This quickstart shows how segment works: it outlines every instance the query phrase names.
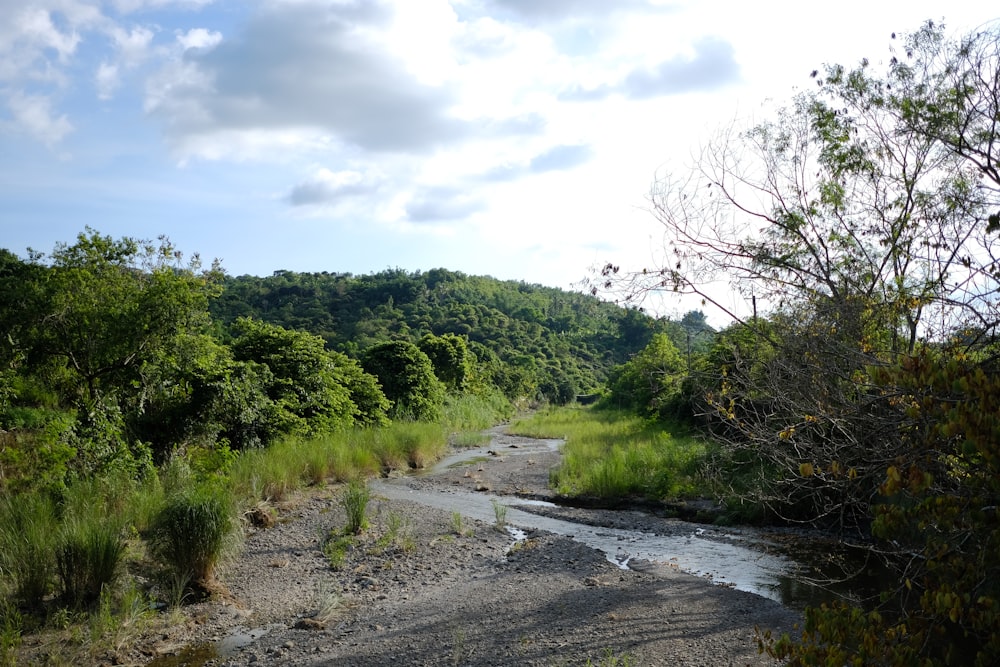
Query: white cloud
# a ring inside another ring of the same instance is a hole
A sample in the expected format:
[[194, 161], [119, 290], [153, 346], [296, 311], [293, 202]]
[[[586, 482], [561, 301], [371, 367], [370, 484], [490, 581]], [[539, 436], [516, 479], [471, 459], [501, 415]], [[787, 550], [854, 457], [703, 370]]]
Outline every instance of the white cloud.
[[40, 49], [51, 49], [57, 52], [60, 61], [64, 61], [75, 51], [80, 41], [80, 37], [76, 30], [71, 28], [63, 32], [56, 27], [48, 10], [40, 8], [27, 8], [16, 17], [15, 24], [20, 37], [24, 41], [35, 46]]
[[216, 31], [212, 31], [202, 28], [196, 28], [183, 32], [177, 32], [177, 40], [183, 50], [185, 51], [193, 49], [204, 50], [208, 50], [215, 47], [222, 41], [223, 37], [221, 33]]
[[65, 115], [54, 116], [49, 98], [39, 95], [31, 95], [20, 92], [15, 92], [9, 96], [7, 103], [15, 121], [21, 129], [48, 146], [52, 146], [60, 141], [73, 130], [73, 126]]
[[98, 93], [99, 100], [110, 100], [120, 84], [119, 68], [117, 64], [102, 62], [98, 67], [95, 77], [95, 83]]
[[472, 126], [450, 113], [456, 94], [452, 86], [425, 84], [408, 71], [406, 63], [389, 55], [381, 38], [393, 15], [388, 7], [371, 3], [329, 5], [311, 2], [300, 2], [265, 11], [251, 18], [241, 33], [221, 42], [208, 52], [190, 52], [152, 79], [148, 88], [146, 109], [163, 122], [174, 148], [206, 156], [207, 152], [196, 148], [204, 141], [215, 143], [213, 137], [295, 132], [332, 137], [336, 141], [367, 151], [421, 153], [471, 134]]
[[322, 167], [309, 179], [293, 187], [287, 196], [289, 203], [294, 206], [332, 206], [353, 198], [376, 193], [382, 187], [384, 176], [374, 173], [365, 173], [355, 170], [332, 171]]
[[112, 26], [108, 32], [123, 65], [130, 68], [138, 66], [149, 57], [150, 48], [154, 35], [153, 31], [143, 26], [137, 26], [127, 30], [117, 26]]
[[471, 215], [487, 208], [487, 202], [480, 196], [462, 188], [437, 186], [419, 189], [411, 198], [405, 207], [406, 216], [409, 221], [419, 223], [439, 223], [465, 219]]
[[213, 0], [112, 0], [111, 4], [115, 7], [116, 10], [124, 14], [133, 13], [141, 10], [154, 9], [162, 9], [171, 6], [176, 6], [180, 8], [197, 8], [212, 4]]
[[113, 62], [105, 61], [98, 66], [95, 77], [98, 98], [102, 100], [111, 99], [121, 84], [124, 72], [135, 69], [144, 63], [152, 54], [153, 31], [143, 26], [134, 27], [128, 30], [116, 25], [109, 25], [106, 30], [115, 51], [115, 58]]

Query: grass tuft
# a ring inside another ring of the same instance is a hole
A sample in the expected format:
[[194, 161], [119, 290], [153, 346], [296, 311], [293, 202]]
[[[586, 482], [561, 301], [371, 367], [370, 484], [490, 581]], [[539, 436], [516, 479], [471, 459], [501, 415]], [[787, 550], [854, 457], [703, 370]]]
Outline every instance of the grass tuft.
[[237, 527], [231, 499], [225, 490], [215, 487], [201, 487], [169, 497], [152, 526], [151, 545], [153, 553], [166, 566], [176, 595], [181, 595], [192, 586], [203, 586], [212, 581], [215, 568], [222, 558]]
[[371, 496], [370, 491], [366, 483], [355, 481], [349, 483], [340, 498], [340, 502], [347, 515], [347, 523], [345, 527], [345, 533], [357, 535], [364, 531], [367, 526], [367, 506]]
[[503, 532], [505, 530], [507, 523], [507, 506], [493, 499], [492, 504], [494, 510], [495, 520], [494, 526], [496, 530]]

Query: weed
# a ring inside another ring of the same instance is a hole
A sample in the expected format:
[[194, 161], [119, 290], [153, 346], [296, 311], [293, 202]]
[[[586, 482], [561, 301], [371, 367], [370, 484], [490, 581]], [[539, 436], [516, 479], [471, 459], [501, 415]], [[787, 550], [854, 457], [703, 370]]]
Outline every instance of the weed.
[[453, 632], [454, 646], [452, 656], [452, 664], [457, 666], [461, 664], [466, 657], [466, 639], [465, 632], [460, 629], [455, 629]]
[[347, 523], [345, 527], [345, 532], [356, 535], [360, 534], [367, 526], [366, 510], [370, 497], [370, 491], [366, 483], [354, 481], [348, 484], [341, 497], [340, 502], [347, 515]]
[[491, 438], [489, 435], [476, 431], [462, 431], [451, 435], [449, 439], [450, 443], [454, 447], [464, 449], [469, 449], [483, 446], [490, 442]]
[[507, 523], [507, 506], [502, 504], [495, 500], [492, 501], [494, 511], [495, 521], [495, 529], [501, 532], [505, 530]]
[[344, 598], [331, 587], [325, 585], [318, 588], [314, 596], [316, 612], [313, 618], [317, 623], [324, 624], [328, 623], [338, 616], [346, 607]]
[[0, 597], [0, 667], [13, 667], [16, 663], [16, 650], [21, 642], [21, 636], [24, 620], [20, 612], [14, 604], [5, 598]]
[[403, 552], [411, 552], [415, 547], [415, 542], [408, 522], [395, 512], [390, 512], [386, 519], [386, 531], [379, 539], [377, 543], [377, 547], [384, 550], [391, 546]]

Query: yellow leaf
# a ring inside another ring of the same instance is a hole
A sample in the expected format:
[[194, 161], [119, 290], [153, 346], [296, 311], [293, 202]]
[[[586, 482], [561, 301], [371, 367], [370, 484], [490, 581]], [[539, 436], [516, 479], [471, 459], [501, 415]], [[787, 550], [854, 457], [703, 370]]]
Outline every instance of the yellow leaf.
[[814, 468], [812, 464], [808, 463], [802, 463], [799, 467], [799, 471], [801, 476], [805, 477], [812, 476], [814, 472]]

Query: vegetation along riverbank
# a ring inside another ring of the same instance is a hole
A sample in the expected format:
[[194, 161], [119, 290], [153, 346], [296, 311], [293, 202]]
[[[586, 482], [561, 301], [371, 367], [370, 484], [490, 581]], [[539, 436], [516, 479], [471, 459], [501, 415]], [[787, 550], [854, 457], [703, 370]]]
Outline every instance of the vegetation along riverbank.
[[[1000, 185], [995, 127], [1000, 96], [1000, 36], [994, 26], [955, 40], [931, 22], [900, 40], [883, 65], [830, 66], [813, 73], [817, 83], [763, 123], [719, 135], [688, 173], [656, 182], [650, 201], [671, 253], [659, 266], [633, 271], [609, 263], [593, 277], [593, 295], [446, 271], [234, 276], [185, 256], [167, 240], [115, 239], [90, 228], [46, 254], [0, 251], [0, 664], [144, 663], [206, 650], [218, 664], [382, 664], [389, 654], [419, 664], [720, 664], [796, 664], [991, 665], [1000, 661], [1000, 370], [998, 366]], [[812, 529], [861, 551], [882, 574], [879, 594], [806, 608], [798, 628], [798, 613], [743, 591], [714, 586], [664, 565], [610, 560], [565, 536], [539, 530], [522, 536], [502, 530], [516, 507], [507, 498], [556, 500], [590, 508], [654, 506], [703, 523]], [[665, 289], [694, 295], [726, 311], [716, 289], [723, 276], [754, 305], [716, 329], [700, 309], [671, 320], [594, 296], [634, 299]], [[454, 450], [521, 436], [565, 439], [564, 449], [519, 458], [496, 448], [456, 469], [426, 471]], [[427, 504], [450, 493], [494, 494], [490, 516], [467, 516]], [[482, 431], [511, 419], [508, 434]]]

